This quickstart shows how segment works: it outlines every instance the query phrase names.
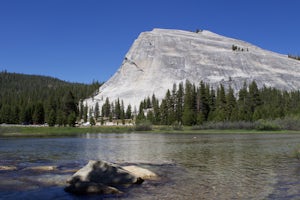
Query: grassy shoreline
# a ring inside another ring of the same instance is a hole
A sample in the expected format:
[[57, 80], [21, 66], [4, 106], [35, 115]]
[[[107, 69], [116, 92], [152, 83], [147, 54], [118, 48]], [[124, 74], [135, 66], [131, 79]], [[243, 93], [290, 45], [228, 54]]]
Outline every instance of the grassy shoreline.
[[250, 134], [263, 134], [270, 133], [274, 134], [283, 133], [300, 133], [300, 131], [284, 130], [266, 130], [244, 129], [214, 129], [196, 130], [191, 127], [183, 127], [179, 130], [175, 130], [169, 126], [153, 126], [152, 130], [146, 131], [137, 131], [131, 126], [112, 126], [90, 127], [48, 127], [16, 126], [0, 126], [0, 137], [35, 137], [66, 136], [75, 136], [79, 134], [94, 133], [94, 134], [99, 133], [152, 133], [150, 134], [160, 133], [171, 134], [169, 133], [188, 134]]

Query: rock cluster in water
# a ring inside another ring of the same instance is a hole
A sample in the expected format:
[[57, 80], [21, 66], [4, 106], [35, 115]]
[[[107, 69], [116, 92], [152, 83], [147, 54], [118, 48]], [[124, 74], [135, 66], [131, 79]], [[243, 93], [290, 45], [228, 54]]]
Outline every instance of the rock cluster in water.
[[128, 187], [134, 184], [140, 184], [146, 179], [157, 177], [156, 174], [146, 169], [140, 168], [135, 166], [121, 167], [121, 166], [103, 161], [98, 161], [90, 160], [88, 164], [79, 170], [67, 181], [69, 184], [65, 189], [66, 192], [77, 194], [120, 194], [124, 193], [117, 188], [122, 187]]

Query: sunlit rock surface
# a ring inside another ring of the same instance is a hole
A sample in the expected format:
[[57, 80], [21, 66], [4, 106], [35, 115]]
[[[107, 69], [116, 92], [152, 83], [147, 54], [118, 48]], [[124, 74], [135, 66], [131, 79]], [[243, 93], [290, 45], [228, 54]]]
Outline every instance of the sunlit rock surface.
[[[122, 64], [118, 70], [105, 84], [100, 87], [97, 95], [84, 101], [90, 108], [95, 106], [97, 101], [101, 107], [108, 96], [111, 102], [119, 98], [123, 100], [125, 106], [129, 104], [138, 109], [140, 101], [154, 93], [159, 100], [164, 97], [167, 89], [172, 89], [173, 84], [188, 81], [198, 84], [201, 80], [215, 87], [221, 83], [226, 87], [230, 86], [236, 91], [240, 89], [243, 85], [244, 81], [249, 82], [255, 80], [259, 87], [270, 86], [285, 90], [298, 90], [300, 85], [300, 61], [292, 59], [287, 56], [262, 49], [246, 42], [226, 37], [204, 30], [197, 33], [193, 32], [177, 30], [155, 29], [149, 32], [142, 32], [134, 42], [124, 59]], [[233, 44], [237, 50], [233, 50]]]

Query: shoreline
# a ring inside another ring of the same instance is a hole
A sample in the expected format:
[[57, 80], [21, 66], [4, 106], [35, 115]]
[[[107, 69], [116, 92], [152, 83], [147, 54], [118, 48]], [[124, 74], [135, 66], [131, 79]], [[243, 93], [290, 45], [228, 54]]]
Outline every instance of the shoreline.
[[104, 126], [82, 127], [58, 127], [36, 126], [0, 126], [0, 137], [52, 137], [62, 137], [75, 136], [80, 134], [84, 134], [91, 133], [89, 134], [106, 133], [118, 133], [122, 134], [129, 133], [144, 133], [155, 134], [159, 133], [164, 134], [289, 134], [293, 133], [296, 134], [300, 134], [300, 131], [292, 130], [267, 130], [245, 129], [193, 129], [193, 127], [183, 127], [179, 130], [175, 130], [173, 127], [167, 126], [153, 126], [152, 130], [144, 131], [139, 131], [135, 130], [133, 126]]

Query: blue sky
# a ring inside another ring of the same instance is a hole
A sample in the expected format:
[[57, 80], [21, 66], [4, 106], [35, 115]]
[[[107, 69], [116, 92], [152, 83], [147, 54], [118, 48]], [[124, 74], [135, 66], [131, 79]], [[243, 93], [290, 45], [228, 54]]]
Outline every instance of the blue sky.
[[120, 66], [125, 55], [140, 32], [149, 31], [155, 28], [164, 28], [188, 30], [205, 29], [223, 35], [244, 40], [269, 50], [285, 54], [300, 54], [300, 28], [299, 24], [300, 14], [300, 1], [296, 0], [150, 0], [22, 0], [0, 0], [0, 70], [6, 70], [10, 72], [51, 76], [64, 80], [74, 82], [90, 83], [94, 80], [106, 81], [115, 73]]

